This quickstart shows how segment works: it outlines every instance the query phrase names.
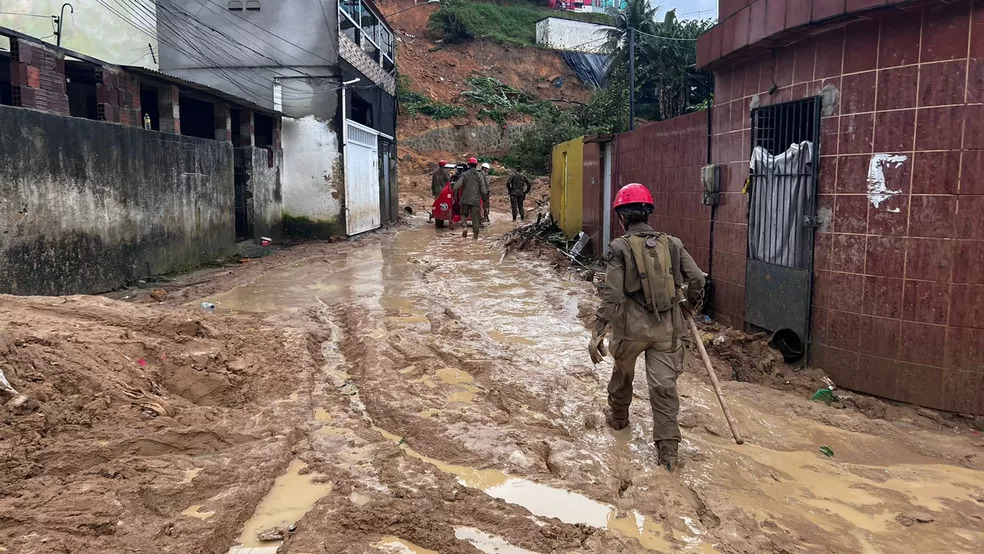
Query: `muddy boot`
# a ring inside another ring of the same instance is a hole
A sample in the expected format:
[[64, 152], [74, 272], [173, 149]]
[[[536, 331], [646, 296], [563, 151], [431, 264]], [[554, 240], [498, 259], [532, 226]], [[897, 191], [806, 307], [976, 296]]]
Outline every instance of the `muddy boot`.
[[469, 230], [467, 225], [465, 225], [462, 235], [463, 238], [467, 238]]
[[668, 472], [673, 472], [676, 468], [678, 464], [678, 449], [679, 441], [675, 440], [659, 440], [655, 445], [658, 451], [658, 464], [666, 468]]
[[611, 428], [616, 431], [625, 429], [628, 425], [628, 419], [623, 417], [616, 417], [611, 409], [605, 409], [605, 418], [607, 425]]

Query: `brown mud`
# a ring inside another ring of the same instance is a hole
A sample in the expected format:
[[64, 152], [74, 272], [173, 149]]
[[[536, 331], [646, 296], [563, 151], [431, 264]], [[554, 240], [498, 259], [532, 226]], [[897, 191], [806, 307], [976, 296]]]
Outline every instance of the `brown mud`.
[[[526, 252], [502, 260], [493, 236], [512, 227], [496, 213], [497, 224], [478, 242], [430, 227], [418, 216], [409, 229], [391, 230], [342, 244], [308, 243], [238, 267], [189, 276], [184, 290], [175, 284], [162, 304], [88, 297], [48, 298], [0, 297], [0, 365], [13, 386], [39, 403], [35, 412], [0, 407], [0, 552], [231, 552], [373, 552], [512, 553], [593, 552], [977, 552], [984, 541], [984, 440], [966, 425], [945, 428], [920, 416], [879, 418], [849, 406], [843, 409], [809, 401], [809, 390], [824, 386], [819, 373], [800, 373], [737, 334], [710, 349], [725, 392], [747, 439], [735, 446], [699, 362], [693, 355], [681, 380], [682, 467], [672, 475], [655, 465], [643, 372], [639, 371], [629, 430], [611, 433], [601, 416], [611, 359], [592, 367], [584, 351], [590, 333], [581, 320], [596, 300], [591, 285]], [[259, 542], [256, 534], [279, 527], [283, 541]], [[146, 399], [165, 404], [174, 415], [154, 415]], [[218, 305], [213, 313], [197, 307], [204, 298]], [[730, 332], [709, 326], [711, 336]]]

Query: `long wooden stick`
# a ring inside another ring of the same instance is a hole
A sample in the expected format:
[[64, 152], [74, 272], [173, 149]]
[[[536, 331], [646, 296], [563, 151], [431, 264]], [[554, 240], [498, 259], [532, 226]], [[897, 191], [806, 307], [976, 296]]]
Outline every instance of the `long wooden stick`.
[[743, 444], [743, 438], [726, 402], [715, 372], [700, 336], [698, 329], [691, 315], [685, 313], [686, 318], [700, 354], [722, 409], [727, 422], [737, 444]]

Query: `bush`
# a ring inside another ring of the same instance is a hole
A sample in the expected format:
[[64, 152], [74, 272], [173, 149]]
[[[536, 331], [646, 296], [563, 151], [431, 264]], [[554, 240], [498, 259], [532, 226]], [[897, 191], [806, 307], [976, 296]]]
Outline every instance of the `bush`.
[[547, 16], [605, 24], [611, 24], [611, 18], [603, 14], [569, 12], [557, 10], [547, 10], [539, 7], [543, 2], [530, 1], [526, 2], [483, 3], [466, 0], [443, 0], [439, 9], [432, 14], [428, 23], [428, 29], [431, 34], [450, 43], [462, 42], [478, 38], [486, 38], [505, 44], [528, 46], [535, 46], [535, 27], [537, 21]]
[[419, 115], [425, 115], [437, 120], [448, 119], [464, 115], [468, 112], [462, 107], [438, 102], [411, 90], [409, 79], [405, 76], [400, 76], [397, 81], [397, 96], [402, 110], [413, 118]]

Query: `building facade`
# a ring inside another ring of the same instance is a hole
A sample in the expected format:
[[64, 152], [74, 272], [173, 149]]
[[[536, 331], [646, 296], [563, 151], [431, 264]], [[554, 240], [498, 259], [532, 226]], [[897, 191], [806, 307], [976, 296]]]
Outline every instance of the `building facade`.
[[161, 71], [208, 85], [284, 113], [283, 138], [284, 164], [284, 209], [289, 231], [305, 236], [352, 235], [379, 227], [384, 221], [396, 218], [395, 137], [395, 37], [378, 8], [370, 0], [341, 1], [303, 0], [288, 3], [263, 0], [170, 0], [158, 4], [157, 28], [161, 43]]
[[954, 412], [984, 414], [984, 284], [980, 267], [984, 253], [984, 2], [964, 0], [950, 2], [853, 0], [732, 0], [720, 2], [721, 22], [698, 40], [698, 65], [715, 72], [715, 99], [711, 109], [645, 125], [613, 137], [587, 137], [584, 148], [583, 225], [596, 245], [621, 232], [612, 221], [609, 199], [619, 187], [631, 182], [647, 183], [656, 197], [655, 225], [681, 238], [710, 278], [709, 310], [717, 320], [737, 328], [777, 333], [805, 352], [805, 361], [826, 371], [839, 386], [891, 399]]

